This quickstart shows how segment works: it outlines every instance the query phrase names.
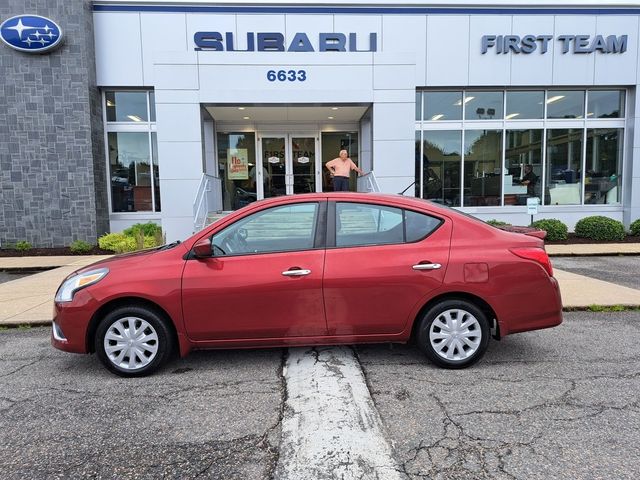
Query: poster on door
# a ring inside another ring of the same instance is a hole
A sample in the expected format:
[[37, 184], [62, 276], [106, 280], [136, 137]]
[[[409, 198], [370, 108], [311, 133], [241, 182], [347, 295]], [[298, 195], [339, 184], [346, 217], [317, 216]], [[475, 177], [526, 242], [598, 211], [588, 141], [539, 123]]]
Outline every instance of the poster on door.
[[229, 180], [246, 180], [249, 178], [248, 171], [248, 150], [246, 149], [231, 148], [227, 150], [228, 167], [227, 171]]

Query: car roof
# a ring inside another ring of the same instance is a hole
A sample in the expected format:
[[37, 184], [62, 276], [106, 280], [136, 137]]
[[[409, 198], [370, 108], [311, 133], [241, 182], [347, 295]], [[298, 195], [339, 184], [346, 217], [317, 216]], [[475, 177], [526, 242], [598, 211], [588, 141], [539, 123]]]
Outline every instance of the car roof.
[[404, 206], [430, 210], [448, 216], [459, 212], [424, 199], [396, 194], [364, 192], [324, 192], [320, 193], [310, 193], [282, 196], [257, 201], [251, 204], [263, 206], [271, 204], [296, 203], [306, 201], [331, 200], [335, 201], [346, 200], [355, 201], [378, 202], [385, 204], [400, 204]]

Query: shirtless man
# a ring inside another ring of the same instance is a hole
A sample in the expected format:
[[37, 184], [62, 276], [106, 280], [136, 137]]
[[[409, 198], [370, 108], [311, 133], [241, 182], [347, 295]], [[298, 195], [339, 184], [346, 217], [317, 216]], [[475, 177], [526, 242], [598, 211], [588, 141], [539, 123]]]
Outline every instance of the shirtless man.
[[364, 173], [349, 157], [346, 150], [341, 150], [338, 157], [326, 163], [326, 167], [331, 173], [333, 177], [333, 187], [334, 191], [349, 191], [349, 183], [350, 171], [353, 170], [357, 171], [360, 176]]

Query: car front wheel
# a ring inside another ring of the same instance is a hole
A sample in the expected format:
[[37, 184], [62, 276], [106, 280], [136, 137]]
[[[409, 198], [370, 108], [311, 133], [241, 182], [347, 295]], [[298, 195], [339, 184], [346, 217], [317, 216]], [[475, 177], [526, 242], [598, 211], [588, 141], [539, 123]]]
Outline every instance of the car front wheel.
[[109, 370], [119, 375], [128, 377], [148, 375], [160, 367], [169, 356], [172, 346], [172, 338], [165, 319], [152, 310], [139, 306], [119, 307], [107, 314], [98, 327], [95, 337], [95, 349], [100, 360]]
[[486, 315], [473, 303], [463, 300], [452, 300], [441, 301], [430, 308], [423, 316], [420, 321], [417, 332], [417, 343], [431, 361], [441, 367], [454, 369], [467, 367], [478, 361], [484, 354], [488, 346], [490, 331], [489, 325]]

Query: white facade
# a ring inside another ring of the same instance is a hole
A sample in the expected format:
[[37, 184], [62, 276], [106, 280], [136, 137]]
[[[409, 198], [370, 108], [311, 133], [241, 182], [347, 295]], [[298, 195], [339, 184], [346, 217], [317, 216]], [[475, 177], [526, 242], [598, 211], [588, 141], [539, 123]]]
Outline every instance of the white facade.
[[[214, 3], [152, 5], [129, 3], [94, 4], [97, 85], [104, 89], [143, 87], [155, 89], [157, 142], [162, 204], [161, 214], [111, 213], [112, 231], [138, 221], [160, 219], [169, 241], [184, 238], [193, 232], [193, 201], [203, 173], [215, 164], [212, 147], [205, 140], [212, 132], [203, 133], [202, 106], [359, 105], [369, 112], [355, 123], [360, 135], [360, 162], [364, 169], [374, 171], [382, 192], [397, 193], [409, 186], [415, 179], [415, 133], [417, 128], [415, 114], [415, 89], [496, 87], [502, 90], [525, 87], [547, 89], [561, 86], [582, 88], [610, 86], [626, 90], [625, 142], [621, 205], [542, 206], [538, 218], [560, 218], [572, 228], [576, 220], [587, 215], [604, 215], [627, 222], [640, 217], [640, 133], [637, 125], [640, 108], [635, 92], [639, 83], [638, 56], [640, 10], [626, 7], [619, 11], [604, 10], [588, 12], [589, 5], [572, 14], [572, 3], [544, 8], [543, 13], [519, 12], [513, 1], [489, 13], [469, 6], [443, 12], [416, 3], [409, 13], [403, 14], [400, 8], [359, 4], [371, 10], [358, 15], [345, 4], [307, 5], [293, 8], [268, 2], [274, 13], [246, 11], [242, 4], [220, 10]], [[241, 52], [195, 50], [195, 32], [232, 32], [238, 49], [246, 48], [247, 32], [282, 32], [288, 44], [299, 31], [306, 34], [317, 51], [319, 32], [357, 33], [359, 48], [365, 49], [371, 32], [377, 34], [377, 52]], [[528, 35], [553, 35], [546, 53], [514, 54], [480, 53], [483, 35]], [[625, 53], [562, 53], [559, 35], [628, 35]], [[261, 132], [276, 131], [341, 130], [340, 122], [260, 121], [237, 121], [239, 129]], [[463, 210], [485, 219], [495, 218], [518, 224], [529, 223], [525, 206], [468, 207]], [[266, 77], [268, 70], [305, 70], [306, 81], [270, 82]]]

